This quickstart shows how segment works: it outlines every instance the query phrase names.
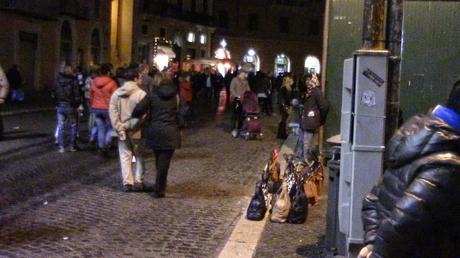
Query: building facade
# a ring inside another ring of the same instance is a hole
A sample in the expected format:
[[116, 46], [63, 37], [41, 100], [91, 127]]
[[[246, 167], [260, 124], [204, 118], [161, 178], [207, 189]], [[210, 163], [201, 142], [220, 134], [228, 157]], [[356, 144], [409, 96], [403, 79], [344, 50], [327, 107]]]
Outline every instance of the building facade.
[[[135, 25], [133, 31], [134, 36], [133, 53], [133, 59], [137, 62], [160, 66], [167, 65], [168, 60], [174, 59], [179, 62], [193, 58], [207, 58], [211, 56], [211, 36], [214, 31], [212, 14], [213, 0], [137, 0], [135, 7]], [[164, 63], [162, 58], [164, 55], [165, 58]]]
[[51, 0], [32, 1], [22, 0], [1, 0], [0, 5], [0, 63], [5, 70], [17, 63], [23, 79], [23, 90], [28, 94], [49, 89], [58, 71], [66, 64], [87, 68], [92, 65], [110, 61], [110, 15], [111, 1], [87, 0], [76, 1], [64, 0], [59, 1]]
[[308, 71], [320, 72], [320, 63], [322, 51], [322, 29], [324, 10], [324, 0], [256, 0], [246, 1], [238, 0], [230, 2], [223, 0], [215, 0], [213, 11], [217, 29], [213, 37], [213, 50], [218, 49], [224, 43], [233, 60], [239, 63], [251, 63], [255, 69], [273, 73], [290, 72], [301, 75]]

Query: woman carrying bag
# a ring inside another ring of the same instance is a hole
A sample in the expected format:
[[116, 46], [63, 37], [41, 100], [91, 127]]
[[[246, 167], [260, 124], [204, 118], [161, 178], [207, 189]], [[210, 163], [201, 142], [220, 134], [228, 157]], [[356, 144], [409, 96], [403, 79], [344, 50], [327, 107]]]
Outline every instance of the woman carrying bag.
[[180, 147], [181, 141], [178, 118], [179, 114], [179, 110], [178, 106], [179, 100], [177, 88], [173, 83], [171, 76], [166, 73], [157, 73], [154, 77], [154, 90], [145, 97], [136, 106], [132, 114], [133, 118], [141, 118], [145, 113], [147, 115], [143, 136], [148, 147], [154, 151], [156, 159], [156, 171], [157, 169], [156, 181], [152, 197], [159, 198], [165, 197], [167, 178], [170, 162], [174, 153], [175, 149]]

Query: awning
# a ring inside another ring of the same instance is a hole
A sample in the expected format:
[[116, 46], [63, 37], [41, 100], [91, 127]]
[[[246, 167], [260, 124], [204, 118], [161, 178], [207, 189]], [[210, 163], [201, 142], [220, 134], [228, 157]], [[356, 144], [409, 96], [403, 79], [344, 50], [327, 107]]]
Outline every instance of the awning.
[[166, 55], [170, 58], [175, 58], [176, 56], [176, 55], [172, 49], [171, 47], [167, 46], [158, 46], [157, 49], [157, 54], [161, 54]]

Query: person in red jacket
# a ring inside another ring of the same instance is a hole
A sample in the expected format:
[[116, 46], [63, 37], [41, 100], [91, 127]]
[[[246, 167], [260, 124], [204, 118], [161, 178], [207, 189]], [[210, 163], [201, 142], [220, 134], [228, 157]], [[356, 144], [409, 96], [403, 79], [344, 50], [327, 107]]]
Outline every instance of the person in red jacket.
[[102, 65], [100, 71], [100, 75], [95, 78], [92, 83], [90, 90], [90, 98], [91, 108], [96, 121], [97, 126], [98, 130], [98, 144], [99, 152], [105, 155], [107, 151], [107, 147], [110, 143], [112, 138], [111, 133], [112, 128], [111, 124], [108, 110], [110, 101], [112, 94], [116, 91], [117, 87], [116, 83], [109, 75], [110, 71], [110, 67], [107, 65]]

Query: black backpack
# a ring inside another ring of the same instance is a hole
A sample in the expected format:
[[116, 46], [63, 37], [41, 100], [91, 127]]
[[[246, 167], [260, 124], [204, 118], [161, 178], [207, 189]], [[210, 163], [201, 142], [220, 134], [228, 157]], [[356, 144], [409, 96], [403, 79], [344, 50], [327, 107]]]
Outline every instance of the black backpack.
[[256, 188], [254, 196], [252, 197], [251, 201], [247, 210], [246, 218], [249, 220], [253, 220], [258, 221], [262, 220], [265, 216], [267, 209], [264, 196], [262, 189], [261, 182], [256, 183]]

